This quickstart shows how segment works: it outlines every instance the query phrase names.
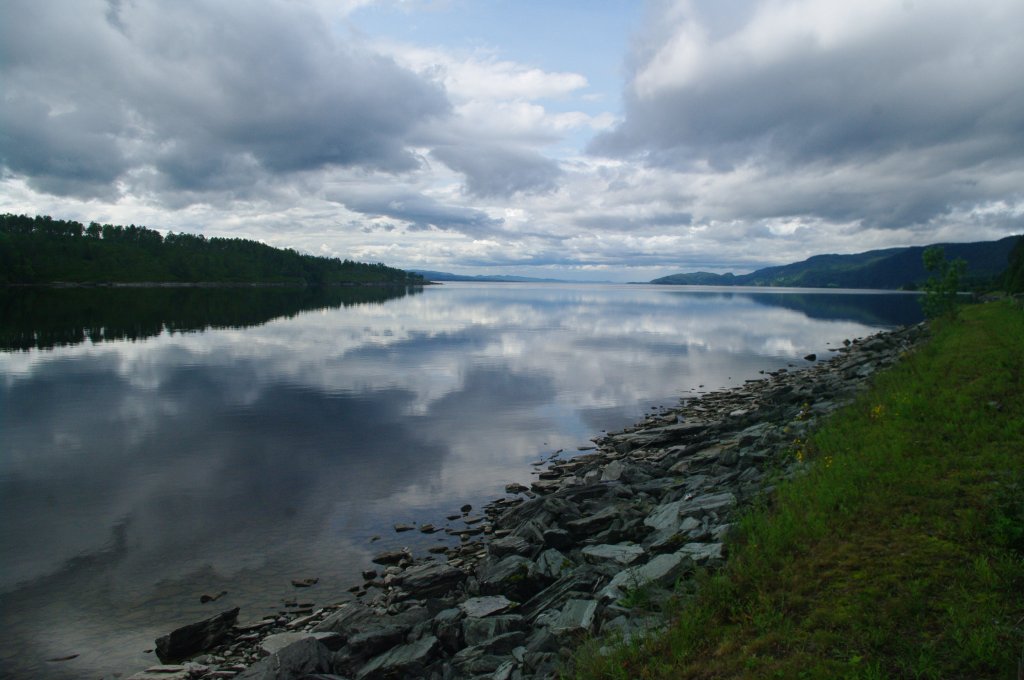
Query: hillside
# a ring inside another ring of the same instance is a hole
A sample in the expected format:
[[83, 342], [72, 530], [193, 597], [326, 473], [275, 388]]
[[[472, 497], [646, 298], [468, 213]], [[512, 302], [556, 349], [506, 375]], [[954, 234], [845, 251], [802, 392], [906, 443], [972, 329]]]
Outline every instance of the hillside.
[[0, 285], [65, 283], [80, 284], [115, 283], [175, 283], [266, 284], [318, 286], [329, 285], [402, 285], [422, 283], [422, 277], [380, 264], [370, 264], [301, 254], [291, 249], [278, 249], [256, 241], [242, 239], [212, 238], [185, 233], [164, 235], [147, 227], [89, 224], [40, 216], [4, 214], [0, 216]]
[[[916, 289], [930, 276], [924, 268], [922, 254], [928, 245], [870, 251], [849, 255], [817, 255], [800, 262], [760, 269], [751, 273], [739, 275], [701, 272], [672, 275], [653, 280], [653, 284], [688, 285], [767, 286], [877, 289]], [[961, 258], [967, 262], [967, 274], [963, 283], [969, 288], [988, 285], [1007, 271], [1010, 253], [1022, 237], [1012, 236], [997, 241], [953, 244], [936, 244], [943, 248], [946, 258], [950, 260]]]

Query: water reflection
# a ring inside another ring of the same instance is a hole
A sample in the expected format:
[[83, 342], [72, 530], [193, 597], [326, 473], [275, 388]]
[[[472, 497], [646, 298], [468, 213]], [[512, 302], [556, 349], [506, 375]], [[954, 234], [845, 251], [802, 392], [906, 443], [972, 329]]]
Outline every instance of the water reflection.
[[[238, 604], [252, 620], [293, 594], [290, 578], [318, 575], [321, 584], [303, 595], [322, 603], [341, 599], [374, 550], [409, 543], [423, 547], [439, 537], [393, 533], [390, 524], [420, 520], [444, 525], [444, 516], [466, 500], [476, 505], [499, 494], [506, 481], [528, 481], [529, 462], [556, 449], [574, 450], [600, 431], [635, 422], [652, 405], [673, 403], [681, 394], [738, 383], [765, 370], [803, 362], [801, 357], [885, 326], [877, 302], [898, 296], [873, 296], [858, 317], [855, 296], [810, 296], [802, 301], [756, 295], [629, 286], [556, 286], [453, 284], [371, 305], [312, 305], [314, 311], [274, 313], [272, 322], [247, 328], [242, 315], [201, 317], [205, 333], [171, 333], [168, 322], [143, 341], [83, 341], [67, 346], [0, 354], [0, 617], [8, 634], [0, 646], [0, 670], [5, 676], [78, 677], [140, 668], [152, 660], [143, 651], [167, 628]], [[229, 590], [224, 600], [201, 606], [199, 594]], [[60, 665], [43, 660], [75, 653], [81, 656]], [[69, 328], [95, 328], [74, 316]], [[182, 318], [201, 318], [184, 308]]]
[[319, 288], [265, 287], [198, 288], [192, 287], [153, 288], [70, 288], [66, 289], [34, 288], [14, 289], [0, 286], [0, 350], [46, 349], [83, 343], [116, 340], [139, 340], [158, 335], [164, 331], [175, 332], [199, 331], [214, 328], [242, 328], [259, 325], [278, 317], [290, 317], [302, 311], [381, 302], [419, 292], [422, 288], [385, 287]]

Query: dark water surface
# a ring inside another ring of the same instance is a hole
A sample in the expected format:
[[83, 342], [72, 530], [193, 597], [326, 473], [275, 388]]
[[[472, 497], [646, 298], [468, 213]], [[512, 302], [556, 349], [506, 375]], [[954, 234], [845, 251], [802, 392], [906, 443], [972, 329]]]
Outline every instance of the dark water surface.
[[[421, 552], [446, 536], [393, 532], [394, 522], [460, 525], [444, 519], [466, 501], [477, 507], [501, 495], [508, 481], [530, 482], [531, 463], [563, 448], [567, 456], [605, 429], [614, 431], [683, 396], [741, 383], [761, 371], [802, 364], [808, 352], [826, 356], [840, 341], [921, 319], [914, 295], [613, 285], [467, 284], [429, 287], [421, 291], [341, 290], [318, 293], [274, 289], [66, 290], [0, 292], [0, 621], [0, 677], [100, 677], [133, 672], [155, 662], [152, 640], [170, 629], [239, 605], [243, 622], [257, 620], [292, 598], [322, 604], [343, 600], [374, 552], [407, 544]], [[299, 592], [289, 580], [318, 576], [318, 585]], [[216, 602], [200, 604], [201, 594], [228, 593]]]

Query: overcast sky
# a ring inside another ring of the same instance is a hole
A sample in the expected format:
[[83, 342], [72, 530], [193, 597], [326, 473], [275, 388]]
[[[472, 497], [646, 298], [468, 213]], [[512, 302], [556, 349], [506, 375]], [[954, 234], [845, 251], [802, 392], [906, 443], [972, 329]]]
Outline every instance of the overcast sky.
[[409, 268], [583, 279], [642, 280], [683, 271], [744, 271], [824, 253], [949, 241], [990, 240], [1024, 231], [1024, 3], [1019, 0], [718, 0], [643, 3], [632, 0], [4, 0], [0, 19], [0, 211], [258, 239], [276, 246]]

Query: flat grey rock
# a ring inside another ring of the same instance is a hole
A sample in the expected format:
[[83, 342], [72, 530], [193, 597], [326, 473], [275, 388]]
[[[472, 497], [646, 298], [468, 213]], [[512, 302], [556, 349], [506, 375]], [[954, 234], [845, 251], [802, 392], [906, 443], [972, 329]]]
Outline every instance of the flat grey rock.
[[645, 552], [642, 547], [632, 544], [604, 544], [592, 546], [586, 546], [581, 551], [585, 559], [596, 564], [609, 562], [622, 565], [629, 565], [642, 556]]
[[481, 618], [502, 612], [508, 609], [513, 604], [509, 599], [502, 595], [495, 595], [491, 596], [486, 596], [470, 598], [463, 603], [459, 604], [459, 608], [469, 617], [474, 618]]

